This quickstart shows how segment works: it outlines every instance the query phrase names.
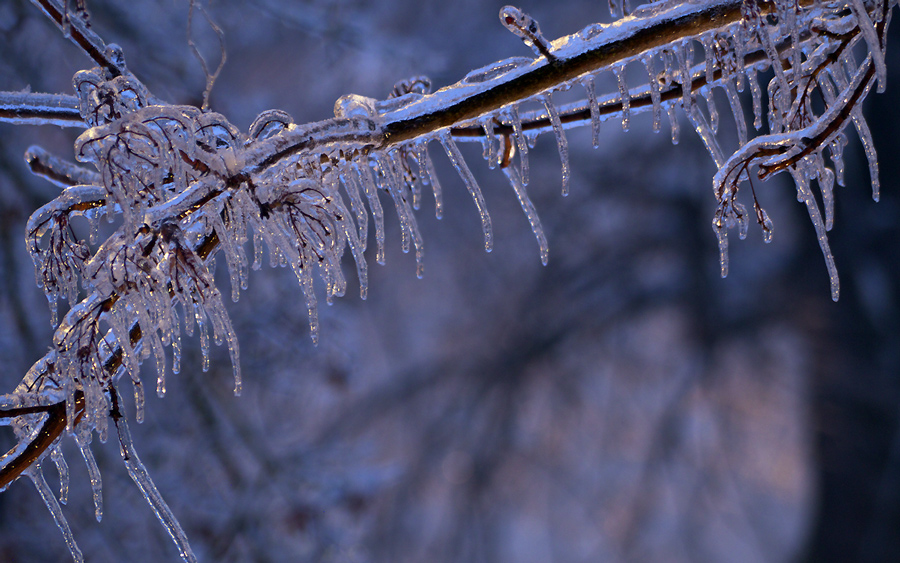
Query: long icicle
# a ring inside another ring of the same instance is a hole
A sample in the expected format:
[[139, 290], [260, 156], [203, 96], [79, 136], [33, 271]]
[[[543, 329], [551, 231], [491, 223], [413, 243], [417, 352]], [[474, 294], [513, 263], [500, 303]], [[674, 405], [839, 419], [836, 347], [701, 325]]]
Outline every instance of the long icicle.
[[591, 131], [593, 148], [599, 148], [600, 124], [599, 107], [596, 93], [596, 89], [594, 79], [592, 75], [587, 75], [581, 82], [587, 92], [588, 98], [589, 108], [591, 119]]
[[507, 108], [507, 114], [513, 128], [514, 136], [516, 141], [521, 167], [521, 176], [523, 184], [527, 186], [529, 182], [528, 144], [525, 137], [517, 105], [513, 104]]
[[557, 142], [562, 168], [562, 188], [561, 192], [563, 197], [567, 196], [569, 192], [569, 187], [570, 171], [568, 153], [568, 145], [558, 112], [551, 99], [551, 94], [540, 95], [539, 99], [547, 111]]
[[78, 445], [85, 463], [91, 484], [92, 494], [95, 511], [95, 518], [99, 523], [102, 519], [103, 510], [102, 489], [102, 481], [101, 474], [89, 444]]
[[148, 472], [135, 451], [126, 419], [117, 413], [113, 415], [120, 442], [120, 452], [128, 470], [129, 474], [138, 487], [158, 518], [173, 540], [183, 560], [188, 563], [196, 563], [197, 559], [190, 546], [186, 535], [177, 519], [157, 489]]
[[39, 464], [28, 469], [26, 473], [33, 483], [47, 508], [53, 517], [57, 526], [63, 535], [65, 542], [71, 553], [73, 558], [76, 563], [84, 563], [83, 555], [76, 542], [68, 523], [56, 498], [52, 492], [43, 475]]
[[518, 171], [512, 166], [506, 166], [501, 169], [509, 181], [515, 192], [518, 200], [528, 220], [539, 246], [541, 261], [544, 266], [548, 265], [549, 255], [549, 246], [547, 238], [534, 205], [528, 195], [525, 187], [522, 183]]
[[481, 191], [475, 179], [460, 152], [448, 129], [444, 129], [439, 135], [440, 141], [448, 155], [452, 164], [464, 182], [467, 188], [474, 200], [481, 218], [484, 236], [484, 246], [486, 251], [489, 252], [493, 249], [493, 238], [491, 218], [489, 214]]

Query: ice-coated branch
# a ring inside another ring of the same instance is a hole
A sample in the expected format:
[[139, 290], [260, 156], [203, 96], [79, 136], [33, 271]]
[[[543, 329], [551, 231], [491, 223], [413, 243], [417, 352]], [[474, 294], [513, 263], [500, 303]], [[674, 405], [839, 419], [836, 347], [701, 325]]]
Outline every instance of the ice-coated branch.
[[[714, 0], [701, 3], [679, 3], [661, 2], [657, 10], [652, 3], [644, 10], [600, 29], [589, 26], [580, 32], [551, 42], [555, 61], [552, 65], [546, 58], [539, 58], [526, 65], [512, 69], [491, 79], [476, 83], [462, 83], [446, 88], [384, 115], [384, 131], [387, 144], [396, 144], [465, 122], [556, 88], [587, 74], [619, 64], [674, 43], [741, 22], [743, 0]], [[760, 1], [760, 9], [765, 13], [774, 9], [772, 3]], [[812, 0], [803, 0], [800, 6], [812, 5]]]
[[78, 14], [73, 14], [59, 5], [58, 0], [30, 0], [38, 8], [76, 45], [111, 77], [120, 76], [127, 73], [121, 51], [117, 46], [107, 45], [100, 36], [96, 34]]
[[[121, 51], [105, 43], [76, 16], [69, 23], [56, 0], [34, 0], [99, 66], [75, 74], [75, 96], [0, 93], [0, 121], [85, 127], [74, 146], [76, 165], [32, 147], [25, 157], [32, 171], [64, 189], [59, 196], [33, 213], [26, 229], [38, 282], [49, 300], [55, 329], [51, 351], [31, 368], [13, 394], [0, 396], [0, 424], [13, 426], [19, 442], [0, 459], [0, 490], [28, 470], [68, 541], [70, 534], [58, 505], [39, 476], [40, 466], [66, 431], [77, 439], [94, 484], [95, 511], [101, 513], [99, 474], [87, 444], [95, 431], [105, 440], [112, 419], [128, 471], [187, 560], [193, 558], [185, 535], [138, 459], [119, 407], [116, 386], [126, 374], [134, 390], [136, 420], [143, 420], [144, 391], [139, 365], [152, 356], [157, 366], [156, 393], [166, 394], [166, 374], [180, 371], [181, 334], [199, 331], [204, 369], [209, 367], [209, 340], [229, 347], [237, 394], [242, 386], [238, 343], [212, 269], [213, 257], [224, 255], [234, 301], [246, 286], [249, 270], [259, 268], [266, 247], [271, 266], [289, 266], [298, 279], [307, 306], [311, 339], [318, 340], [316, 276], [324, 284], [326, 301], [344, 294], [348, 285], [341, 262], [345, 252], [352, 254], [362, 298], [366, 296], [368, 219], [374, 222], [376, 262], [385, 263], [384, 198], [389, 198], [400, 224], [402, 251], [415, 250], [418, 276], [423, 274], [424, 242], [415, 217], [426, 186], [434, 192], [436, 216], [442, 214], [441, 189], [427, 146], [441, 146], [471, 196], [483, 229], [486, 251], [493, 247], [492, 223], [481, 189], [456, 143], [480, 141], [488, 167], [501, 169], [533, 229], [542, 263], [547, 264], [550, 246], [528, 192], [528, 148], [541, 133], [554, 134], [559, 151], [564, 195], [570, 181], [567, 130], [590, 125], [596, 147], [601, 123], [615, 119], [627, 130], [635, 114], [652, 111], [654, 131], [667, 114], [674, 143], [680, 138], [676, 110], [685, 114], [719, 169], [713, 184], [718, 207], [712, 224], [719, 242], [722, 274], [727, 274], [727, 229], [734, 226], [746, 237], [750, 214], [738, 198], [741, 183], [788, 171], [812, 220], [837, 298], [837, 275], [825, 235], [833, 223], [833, 183], [842, 183], [842, 134], [851, 123], [860, 134], [873, 174], [873, 191], [877, 197], [877, 162], [860, 106], [874, 83], [884, 84], [884, 34], [894, 1], [743, 0], [665, 1], [643, 6], [611, 25], [594, 24], [554, 41], [545, 40], [533, 18], [511, 5], [500, 10], [501, 23], [533, 49], [535, 57], [511, 57], [472, 71], [456, 83], [430, 93], [430, 81], [420, 76], [397, 84], [384, 101], [352, 94], [336, 101], [333, 118], [298, 125], [284, 111], [264, 111], [244, 133], [215, 111], [163, 103], [126, 69]], [[737, 132], [737, 147], [728, 147], [718, 135], [720, 120], [713, 89], [725, 92]], [[751, 185], [753, 210], [768, 242], [773, 225]], [[749, 86], [756, 139], [745, 121], [742, 91]], [[71, 221], [87, 221], [94, 233], [88, 242], [77, 239]], [[106, 241], [93, 240], [101, 217], [116, 225]], [[585, 98], [564, 104], [554, 94], [572, 88]], [[763, 107], [760, 71], [775, 69], [766, 87], [767, 106]], [[65, 296], [71, 306], [57, 326], [56, 302]], [[639, 66], [646, 80], [632, 85], [627, 67]], [[597, 91], [601, 74], [615, 84], [608, 92]], [[67, 482], [68, 467], [53, 453], [62, 480]], [[817, 181], [825, 208], [820, 212], [811, 181]], [[245, 248], [252, 237], [254, 250], [252, 263]], [[854, 59], [853, 51], [868, 53], [861, 64]], [[614, 12], [624, 12], [624, 2], [613, 2]], [[824, 164], [827, 148], [833, 168]]]
[[21, 125], [53, 125], [61, 127], [73, 127], [84, 128], [85, 124], [79, 111], [78, 100], [74, 95], [56, 94], [9, 92], [0, 92], [0, 122]]
[[[58, 402], [50, 405], [6, 408], [0, 406], [0, 417], [7, 418], [45, 414], [46, 418], [37, 428], [30, 440], [20, 440], [17, 447], [7, 452], [0, 460], [0, 491], [3, 491], [26, 470], [37, 463], [44, 456], [46, 451], [57, 441], [64, 431], [67, 423], [65, 402]], [[75, 397], [76, 405], [76, 416], [80, 416], [84, 401], [82, 393], [78, 392]]]

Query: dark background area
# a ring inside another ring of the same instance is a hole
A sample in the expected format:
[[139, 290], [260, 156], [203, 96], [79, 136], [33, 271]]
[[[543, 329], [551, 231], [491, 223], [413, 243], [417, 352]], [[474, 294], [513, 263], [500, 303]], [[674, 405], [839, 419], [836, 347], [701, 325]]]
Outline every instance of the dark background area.
[[[370, 263], [369, 299], [347, 296], [321, 308], [320, 346], [310, 344], [303, 295], [290, 271], [266, 269], [251, 273], [249, 289], [229, 309], [241, 346], [245, 394], [234, 398], [227, 351], [215, 348], [210, 373], [200, 371], [199, 342], [186, 338], [182, 374], [170, 375], [165, 399], [149, 395], [145, 423], [131, 425], [137, 449], [203, 561], [887, 561], [900, 559], [900, 344], [898, 304], [900, 189], [897, 185], [900, 55], [897, 34], [890, 33], [888, 93], [870, 96], [865, 110], [881, 159], [882, 202], [873, 203], [865, 160], [854, 132], [849, 132], [847, 187], [836, 189], [836, 220], [830, 239], [841, 276], [841, 300], [830, 301], [827, 274], [807, 213], [783, 177], [756, 187], [775, 225], [775, 240], [767, 246], [754, 225], [746, 242], [732, 235], [730, 275], [720, 280], [712, 218], [714, 165], [682, 115], [680, 144], [672, 146], [664, 118], [661, 134], [652, 134], [649, 115], [635, 116], [627, 134], [614, 121], [603, 125], [600, 149], [591, 148], [589, 131], [571, 131], [571, 196], [560, 198], [559, 159], [552, 136], [541, 137], [531, 154], [531, 193], [550, 239], [550, 264], [543, 268], [527, 222], [501, 173], [486, 169], [476, 145], [461, 147], [485, 194], [494, 222], [494, 252], [485, 254], [475, 205], [436, 144], [430, 147], [445, 189], [445, 219], [436, 221], [427, 195], [419, 219], [426, 246], [425, 279], [416, 280], [414, 257], [400, 253], [398, 221], [388, 216], [387, 266]], [[336, 98], [351, 92], [383, 99], [398, 80], [426, 73], [437, 87], [453, 83], [474, 67], [529, 51], [497, 22], [500, 5], [483, 1], [214, 2], [208, 12], [226, 33], [228, 60], [210, 104], [243, 130], [263, 109], [284, 108], [298, 123], [328, 118]], [[52, 341], [48, 310], [23, 243], [25, 220], [56, 193], [53, 186], [29, 175], [22, 156], [32, 143], [70, 160], [77, 130], [0, 125], [0, 374], [0, 389], [11, 390]], [[104, 478], [105, 516], [99, 525], [94, 519], [87, 472], [71, 439], [66, 443], [72, 485], [65, 513], [88, 561], [177, 561], [176, 550], [125, 471], [114, 441], [93, 447]], [[94, 30], [122, 46], [130, 66], [155, 94], [174, 103], [200, 103], [205, 77], [186, 45], [187, 3], [90, 1]], [[70, 93], [72, 74], [91, 63], [26, 1], [0, 4], [0, 90]], [[66, 561], [67, 549], [33, 487], [21, 479], [0, 496], [0, 561]], [[570, 0], [520, 6], [538, 19], [546, 36], [557, 37], [610, 17], [597, 2]], [[214, 37], [198, 17], [194, 34], [210, 61], [219, 56]], [[725, 140], [733, 126], [724, 93], [716, 93]], [[56, 472], [48, 461], [44, 473], [56, 489]]]

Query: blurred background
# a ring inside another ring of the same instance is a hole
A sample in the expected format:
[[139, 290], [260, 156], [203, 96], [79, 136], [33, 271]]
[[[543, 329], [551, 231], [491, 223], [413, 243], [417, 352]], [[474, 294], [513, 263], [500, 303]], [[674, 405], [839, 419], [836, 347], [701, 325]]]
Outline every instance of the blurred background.
[[[234, 398], [227, 350], [214, 348], [212, 369], [202, 373], [197, 339], [186, 340], [182, 374], [170, 376], [165, 399], [149, 394], [145, 423], [131, 425], [136, 447], [202, 561], [466, 562], [729, 561], [887, 561], [900, 559], [900, 302], [900, 194], [897, 145], [900, 36], [890, 33], [888, 93], [870, 96], [866, 110], [881, 157], [882, 202], [873, 204], [864, 157], [852, 131], [846, 188], [838, 188], [836, 222], [830, 238], [841, 275], [841, 301], [831, 302], [825, 266], [805, 209], [780, 177], [756, 188], [775, 225], [774, 241], [766, 246], [755, 224], [745, 242], [732, 235], [730, 276], [721, 280], [713, 231], [712, 161], [682, 115], [679, 146], [673, 146], [664, 119], [662, 134], [652, 134], [649, 115], [635, 116], [627, 134], [614, 121], [603, 126], [600, 150], [591, 149], [590, 131], [571, 131], [571, 196], [561, 199], [559, 158], [553, 136], [542, 137], [531, 153], [531, 192], [550, 239], [550, 264], [543, 268], [532, 233], [505, 178], [484, 166], [478, 145], [462, 147], [487, 199], [496, 238], [493, 253], [484, 254], [479, 217], [462, 183], [436, 145], [431, 148], [446, 194], [444, 219], [436, 221], [428, 196], [419, 215], [426, 250], [425, 278], [416, 280], [414, 257], [402, 254], [396, 217], [388, 216], [387, 266], [370, 265], [369, 300], [361, 302], [354, 290], [321, 311], [320, 345], [312, 347], [302, 293], [290, 271], [263, 268], [229, 310], [241, 343], [244, 395]], [[438, 88], [489, 62], [531, 52], [498, 23], [499, 2], [216, 0], [207, 11], [225, 33], [228, 59], [210, 103], [244, 131], [260, 111], [280, 107], [301, 123], [328, 118], [335, 99], [350, 92], [383, 99], [398, 80], [425, 73]], [[23, 242], [27, 216], [58, 193], [51, 184], [29, 175], [22, 156], [32, 143], [70, 160], [77, 130], [0, 125], [0, 388], [9, 392], [52, 342], [48, 309]], [[178, 553], [125, 471], [114, 440], [93, 447], [103, 475], [104, 519], [95, 522], [87, 473], [72, 440], [65, 441], [72, 481], [66, 515], [88, 562], [177, 561]], [[107, 41], [122, 45], [130, 68], [157, 95], [174, 103], [201, 103], [205, 75], [187, 47], [187, 3], [181, 0], [89, 1], [93, 28]], [[25, 0], [0, 2], [0, 90], [71, 93], [71, 76], [92, 64]], [[8, 562], [66, 561], [70, 555], [30, 481], [20, 480], [0, 496], [0, 560]], [[551, 39], [610, 18], [605, 6], [585, 0], [522, 4]], [[215, 37], [202, 17], [194, 16], [194, 37], [213, 66], [220, 56]], [[725, 96], [718, 92], [724, 137], [732, 125]], [[57, 472], [48, 461], [44, 472], [55, 489]], [[0, 444], [13, 444], [7, 428]]]

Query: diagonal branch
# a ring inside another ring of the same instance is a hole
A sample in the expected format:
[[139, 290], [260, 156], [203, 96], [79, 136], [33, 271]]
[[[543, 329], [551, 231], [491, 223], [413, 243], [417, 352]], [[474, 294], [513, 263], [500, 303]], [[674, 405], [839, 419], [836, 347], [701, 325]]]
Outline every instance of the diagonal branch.
[[9, 123], [19, 125], [53, 125], [61, 127], [72, 127], [85, 128], [86, 126], [79, 112], [78, 100], [75, 96], [62, 94], [0, 92], [0, 123]]

